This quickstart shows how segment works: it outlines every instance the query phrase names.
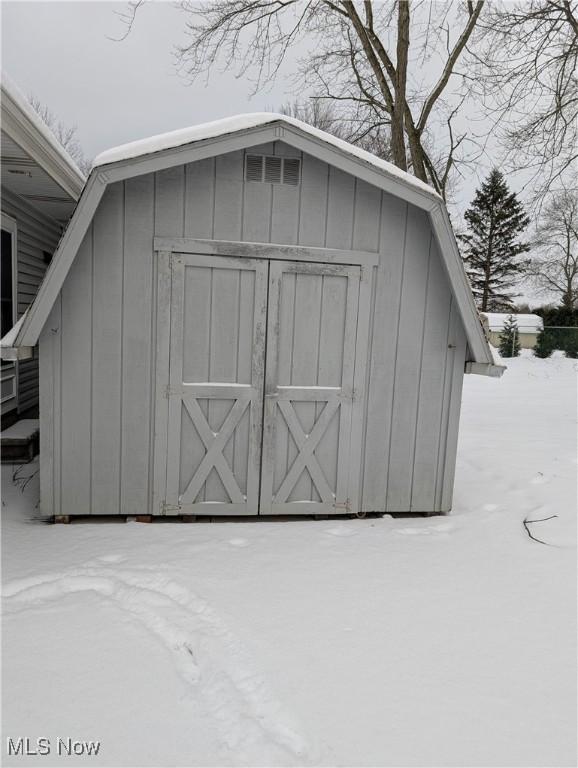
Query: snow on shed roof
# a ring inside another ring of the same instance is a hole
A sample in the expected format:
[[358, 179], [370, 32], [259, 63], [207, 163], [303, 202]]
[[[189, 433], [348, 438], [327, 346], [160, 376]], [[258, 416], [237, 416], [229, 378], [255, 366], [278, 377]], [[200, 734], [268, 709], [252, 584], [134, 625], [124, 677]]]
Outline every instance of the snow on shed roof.
[[405, 183], [440, 200], [441, 198], [432, 187], [392, 164], [364, 150], [295, 118], [275, 113], [264, 112], [243, 114], [185, 128], [124, 144], [105, 151], [98, 155], [93, 162], [93, 167], [99, 166], [139, 157], [203, 140], [222, 136], [242, 130], [259, 127], [275, 122], [280, 122], [294, 126], [314, 137], [332, 145], [370, 164], [391, 176], [401, 180]]
[[97, 157], [79, 203], [67, 228], [28, 315], [14, 342], [15, 348], [32, 348], [35, 344], [106, 188], [109, 184], [135, 176], [268, 142], [281, 140], [418, 207], [427, 213], [436, 236], [467, 336], [469, 353], [466, 372], [500, 376], [505, 368], [495, 363], [481, 324], [443, 199], [427, 184], [368, 152], [293, 118], [273, 113], [256, 113], [227, 118], [138, 141], [106, 151]]
[[501, 331], [511, 314], [515, 319], [520, 333], [536, 333], [543, 328], [543, 320], [540, 316], [533, 314], [491, 313], [483, 313], [488, 321], [488, 326], [490, 331]]

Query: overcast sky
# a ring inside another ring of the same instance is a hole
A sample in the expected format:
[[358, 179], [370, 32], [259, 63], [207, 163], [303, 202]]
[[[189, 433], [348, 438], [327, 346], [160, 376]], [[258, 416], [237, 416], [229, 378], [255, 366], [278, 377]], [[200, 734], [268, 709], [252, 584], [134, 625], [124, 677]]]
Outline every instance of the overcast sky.
[[3, 68], [26, 95], [33, 94], [54, 111], [64, 122], [78, 125], [78, 136], [87, 156], [94, 156], [103, 150], [128, 141], [237, 113], [277, 109], [289, 95], [287, 79], [282, 75], [270, 91], [250, 98], [251, 84], [235, 78], [232, 73], [213, 73], [208, 87], [202, 82], [189, 85], [175, 73], [171, 53], [172, 47], [183, 39], [183, 16], [169, 3], [148, 4], [141, 9], [130, 35], [122, 42], [115, 42], [108, 38], [121, 36], [126, 29], [115, 13], [126, 9], [126, 4], [113, 2], [2, 2]]
[[[34, 95], [68, 125], [78, 125], [78, 137], [87, 157], [92, 158], [104, 149], [151, 135], [238, 113], [278, 109], [285, 101], [294, 98], [289, 77], [296, 53], [289, 55], [286, 65], [269, 91], [251, 97], [251, 82], [214, 70], [208, 85], [201, 81], [190, 85], [175, 73], [172, 56], [173, 46], [184, 40], [182, 13], [170, 2], [147, 3], [141, 8], [131, 34], [123, 42], [114, 42], [127, 30], [117, 14], [127, 10], [125, 2], [2, 2], [2, 66], [25, 95]], [[459, 185], [456, 196], [457, 208], [463, 211], [472, 199], [479, 182], [486, 174], [493, 158], [488, 158]]]

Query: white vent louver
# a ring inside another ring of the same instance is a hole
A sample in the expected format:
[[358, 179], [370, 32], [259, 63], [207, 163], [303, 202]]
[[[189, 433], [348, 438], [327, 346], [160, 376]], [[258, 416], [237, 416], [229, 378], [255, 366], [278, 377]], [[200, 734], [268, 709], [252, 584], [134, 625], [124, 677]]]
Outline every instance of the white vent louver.
[[300, 180], [300, 159], [286, 158], [283, 165], [283, 183], [286, 184], [295, 186], [299, 184]]
[[277, 184], [281, 182], [281, 157], [267, 156], [265, 158], [265, 183], [273, 183]]
[[251, 155], [246, 155], [245, 174], [246, 181], [297, 186], [300, 181], [300, 176], [301, 160], [294, 158], [286, 158], [275, 156]]
[[263, 181], [263, 156], [255, 155], [248, 155], [246, 159], [246, 180], [259, 182]]

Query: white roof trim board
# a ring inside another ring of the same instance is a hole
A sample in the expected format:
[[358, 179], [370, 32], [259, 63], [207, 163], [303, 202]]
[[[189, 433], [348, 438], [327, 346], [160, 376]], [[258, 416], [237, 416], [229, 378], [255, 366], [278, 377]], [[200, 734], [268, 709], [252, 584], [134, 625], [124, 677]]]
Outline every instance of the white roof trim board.
[[330, 144], [375, 166], [387, 174], [398, 178], [420, 190], [441, 200], [440, 196], [428, 185], [367, 151], [294, 118], [274, 113], [249, 113], [189, 127], [125, 144], [105, 151], [97, 156], [93, 163], [93, 167], [101, 166], [150, 154], [200, 141], [270, 124], [277, 123], [293, 126], [326, 143]]
[[2, 360], [14, 360], [29, 359], [33, 357], [33, 348], [25, 346], [16, 346], [16, 340], [17, 336], [22, 327], [29, 310], [29, 307], [19, 319], [0, 341], [0, 355]]
[[85, 177], [45, 123], [27, 101], [21, 91], [3, 71], [1, 77], [1, 94], [2, 130], [26, 152], [74, 201], [78, 200], [85, 182]]
[[431, 187], [376, 156], [293, 118], [272, 113], [254, 113], [221, 120], [127, 144], [105, 152], [98, 156], [73, 216], [54, 256], [38, 294], [14, 342], [15, 347], [35, 345], [107, 185], [113, 182], [263, 143], [281, 140], [416, 206], [428, 212], [437, 237], [452, 288], [466, 331], [473, 372], [489, 375], [501, 375], [503, 368], [496, 366], [483, 330], [443, 200]]

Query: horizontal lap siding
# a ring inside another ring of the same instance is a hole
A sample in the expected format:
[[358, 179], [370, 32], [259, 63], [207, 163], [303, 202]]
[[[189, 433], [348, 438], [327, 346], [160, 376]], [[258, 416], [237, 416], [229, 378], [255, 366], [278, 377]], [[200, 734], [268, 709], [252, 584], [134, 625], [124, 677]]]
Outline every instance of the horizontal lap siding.
[[[33, 208], [26, 202], [17, 196], [3, 189], [2, 194], [2, 211], [17, 221], [17, 317], [21, 316], [34, 299], [47, 268], [43, 252], [53, 253], [57, 245], [61, 232], [59, 225]], [[22, 361], [18, 364], [18, 411], [23, 412], [38, 405], [39, 392], [38, 373], [39, 364], [37, 359]]]
[[[447, 506], [455, 443], [454, 439], [465, 344], [461, 324], [451, 305], [448, 284], [426, 215], [411, 206], [286, 145], [279, 143], [251, 150], [302, 158], [302, 183], [297, 187], [244, 182], [244, 152], [236, 152], [110, 185], [99, 207], [94, 223], [62, 290], [62, 419], [51, 437], [56, 445], [62, 430], [62, 513], [159, 513], [151, 506], [153, 453], [154, 354], [156, 270], [152, 244], [153, 236], [213, 238], [362, 250], [381, 253], [380, 265], [373, 269], [373, 299], [370, 314], [371, 333], [365, 399], [364, 448], [360, 457], [364, 511], [432, 511]], [[45, 397], [58, 401], [55, 375]], [[59, 509], [59, 489], [53, 489], [54, 509]]]

